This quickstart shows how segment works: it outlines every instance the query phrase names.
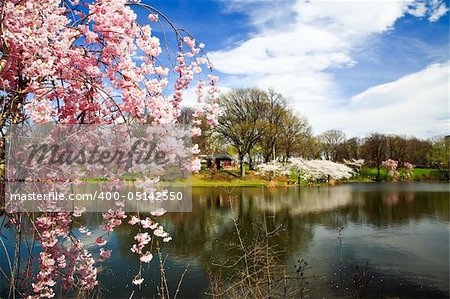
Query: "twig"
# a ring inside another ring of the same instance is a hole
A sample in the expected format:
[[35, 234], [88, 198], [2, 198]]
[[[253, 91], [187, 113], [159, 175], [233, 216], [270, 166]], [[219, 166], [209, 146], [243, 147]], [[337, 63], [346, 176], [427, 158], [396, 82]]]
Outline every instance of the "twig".
[[185, 275], [186, 274], [189, 267], [189, 265], [188, 263], [179, 281], [175, 294], [173, 298], [174, 299], [176, 299], [180, 289], [181, 285], [182, 282]]

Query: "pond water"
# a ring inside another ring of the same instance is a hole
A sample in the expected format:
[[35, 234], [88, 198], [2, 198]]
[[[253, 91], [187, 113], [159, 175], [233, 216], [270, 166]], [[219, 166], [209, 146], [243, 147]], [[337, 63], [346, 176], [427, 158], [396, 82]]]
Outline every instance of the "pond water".
[[[271, 239], [271, 243], [277, 246], [279, 263], [285, 264], [287, 273], [295, 275], [297, 261], [302, 258], [308, 263], [308, 268], [304, 270], [303, 283], [307, 283], [305, 294], [312, 298], [352, 298], [354, 291], [353, 279], [356, 274], [368, 280], [364, 287], [365, 298], [449, 298], [449, 185], [434, 183], [357, 183], [326, 187], [298, 188], [294, 187], [268, 188], [234, 188], [229, 198], [227, 190], [216, 188], [192, 188], [193, 211], [189, 213], [169, 213], [162, 217], [162, 222], [174, 238], [170, 243], [164, 244], [165, 271], [172, 296], [183, 273], [187, 267], [177, 298], [202, 298], [208, 287], [208, 272], [214, 270], [215, 265], [238, 259], [240, 252], [236, 248], [238, 241], [235, 224], [231, 219], [236, 218], [243, 242], [250, 242], [263, 225], [267, 225], [269, 231], [279, 226], [279, 231]], [[156, 288], [159, 283], [159, 267], [157, 257], [144, 271], [144, 282], [141, 290], [130, 283], [137, 270], [137, 256], [128, 250], [134, 242], [133, 237], [137, 231], [130, 231], [129, 226], [122, 226], [109, 236], [108, 248], [113, 250], [113, 256], [105, 263], [100, 275], [102, 294], [107, 298], [129, 298], [133, 291], [133, 298], [157, 298]], [[102, 234], [98, 229], [101, 218], [100, 214], [89, 213], [83, 216], [84, 224], [92, 230], [93, 237]], [[3, 257], [0, 265], [4, 270], [6, 265]], [[5, 287], [5, 280], [0, 279], [0, 283]], [[94, 243], [94, 238], [88, 242]]]

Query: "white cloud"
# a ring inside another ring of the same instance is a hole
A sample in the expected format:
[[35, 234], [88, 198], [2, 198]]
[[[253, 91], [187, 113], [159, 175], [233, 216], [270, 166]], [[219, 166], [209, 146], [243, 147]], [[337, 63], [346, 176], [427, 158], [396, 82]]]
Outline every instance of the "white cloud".
[[426, 15], [427, 11], [426, 3], [418, 3], [414, 6], [410, 7], [411, 8], [407, 11], [412, 15], [418, 17], [423, 17]]
[[[422, 17], [427, 16], [431, 22], [436, 20], [448, 11], [442, 0], [424, 1], [306, 1], [302, 0], [277, 2], [276, 8], [273, 1], [243, 0], [230, 0], [226, 2], [230, 10], [239, 10], [248, 14], [257, 31], [256, 35], [234, 47], [207, 54], [217, 69], [227, 75], [220, 83], [230, 87], [240, 87], [257, 86], [263, 88], [272, 88], [293, 99], [295, 107], [308, 117], [317, 132], [332, 128], [343, 128], [352, 115], [350, 110], [345, 111], [343, 107], [345, 100], [331, 70], [338, 68], [350, 68], [357, 62], [350, 56], [353, 50], [363, 48], [370, 37], [392, 30], [396, 21], [407, 13]], [[354, 132], [360, 134], [366, 126], [358, 123], [356, 118], [351, 121], [355, 126], [345, 127], [350, 135]], [[347, 106], [348, 109], [357, 109], [357, 99]], [[405, 123], [402, 133], [417, 134], [407, 128]], [[370, 131], [379, 130], [375, 125]], [[425, 91], [428, 86], [421, 84]], [[358, 111], [367, 111], [360, 107]], [[362, 129], [357, 131], [351, 127]]]
[[408, 1], [346, 1], [338, 2], [326, 1], [310, 2], [298, 1], [294, 7], [298, 13], [298, 22], [313, 23], [332, 31], [341, 36], [352, 37], [382, 32], [392, 27], [397, 19], [403, 16], [408, 5]]
[[317, 134], [331, 128], [341, 129], [349, 136], [364, 136], [373, 132], [379, 132], [391, 134], [411, 135], [424, 138], [438, 135], [449, 134], [448, 77], [448, 70], [450, 62], [442, 64], [434, 64], [418, 72], [403, 77], [394, 81], [372, 87], [354, 96], [347, 103], [336, 105], [330, 105], [326, 102], [297, 102], [296, 107], [308, 117]]
[[448, 88], [448, 70], [450, 63], [431, 65], [423, 70], [403, 77], [395, 81], [372, 87], [352, 98], [348, 106], [342, 109], [339, 113], [354, 120], [356, 127], [347, 124], [346, 131], [363, 134], [375, 131], [390, 133], [415, 135], [421, 137], [432, 136], [449, 133]]
[[[195, 107], [198, 103], [198, 97], [195, 91], [196, 91], [196, 87], [195, 86], [191, 86], [186, 90], [183, 91], [183, 100], [181, 103], [182, 106], [187, 107]], [[225, 93], [230, 91], [232, 89], [225, 86], [219, 86], [219, 93]], [[206, 85], [205, 88], [208, 88], [208, 85]], [[205, 91], [205, 93], [205, 98], [207, 95]]]
[[432, 0], [429, 9], [429, 15], [430, 15], [428, 19], [429, 21], [434, 22], [436, 21], [447, 13], [448, 9], [448, 8], [445, 3], [444, 0]]

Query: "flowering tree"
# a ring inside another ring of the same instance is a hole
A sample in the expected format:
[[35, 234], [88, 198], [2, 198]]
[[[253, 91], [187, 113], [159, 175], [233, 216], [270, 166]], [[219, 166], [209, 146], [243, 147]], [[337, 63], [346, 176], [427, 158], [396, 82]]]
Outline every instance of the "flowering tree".
[[310, 181], [322, 179], [327, 180], [332, 179], [336, 180], [351, 177], [352, 171], [350, 168], [342, 164], [324, 160], [308, 160], [301, 158], [290, 158], [288, 162], [283, 164], [277, 161], [273, 161], [268, 163], [262, 163], [257, 166], [258, 174], [265, 176], [270, 182], [276, 176], [281, 174], [288, 175], [295, 173], [297, 177], [297, 183], [299, 184], [303, 181]]
[[408, 181], [409, 180], [412, 178], [413, 174], [414, 165], [413, 164], [408, 162], [404, 162], [403, 164], [405, 171], [405, 177]]
[[344, 164], [350, 167], [355, 171], [353, 172], [359, 173], [362, 166], [364, 165], [365, 161], [364, 159], [355, 159], [353, 158], [350, 160], [343, 159]]
[[348, 160], [344, 159], [344, 164], [348, 166], [353, 167], [359, 171], [364, 164], [364, 159], [356, 159], [352, 158], [354, 159]]
[[388, 175], [393, 179], [391, 180], [395, 181], [397, 176], [397, 172], [396, 170], [398, 166], [398, 161], [392, 160], [393, 159], [390, 159], [383, 161], [382, 164], [381, 164], [383, 168], [387, 169], [387, 175]]
[[256, 166], [257, 172], [261, 175], [266, 176], [269, 181], [270, 181], [276, 176], [285, 172], [286, 171], [285, 166], [280, 163], [276, 161], [271, 161], [273, 162], [266, 163], [262, 163]]
[[[201, 134], [200, 126], [203, 119], [209, 127], [216, 124], [219, 107], [216, 101], [218, 94], [217, 77], [210, 74], [206, 82], [201, 79], [202, 67], [212, 68], [203, 52], [204, 46], [183, 30], [176, 28], [171, 21], [155, 8], [137, 1], [126, 0], [58, 1], [7, 0], [1, 2], [0, 36], [0, 68], [1, 76], [0, 89], [2, 149], [5, 137], [11, 125], [27, 122], [40, 123], [52, 122], [63, 124], [97, 124], [136, 123], [167, 124], [179, 121], [184, 91], [195, 84], [198, 102], [193, 113], [193, 137]], [[15, 228], [18, 236], [30, 235], [40, 246], [38, 274], [33, 274], [33, 258], [29, 258], [24, 269], [10, 269], [12, 292], [31, 298], [52, 298], [56, 287], [88, 293], [97, 285], [97, 263], [110, 257], [106, 236], [127, 218], [131, 218], [128, 223], [139, 227], [140, 232], [135, 236], [136, 243], [130, 250], [138, 255], [140, 263], [149, 263], [153, 256], [146, 246], [154, 236], [169, 242], [170, 237], [153, 218], [142, 219], [137, 215], [128, 215], [119, 208], [102, 213], [105, 222], [102, 228], [104, 233], [96, 239], [97, 252], [91, 252], [86, 249], [81, 239], [74, 236], [74, 230], [78, 229], [81, 234], [90, 234], [86, 227], [76, 227], [74, 218], [82, 217], [83, 209], [73, 212], [45, 213], [31, 217], [25, 214], [7, 212], [7, 226]], [[164, 43], [168, 46], [170, 40], [164, 28], [170, 27], [176, 47], [176, 57], [170, 57], [170, 51], [164, 55], [160, 38], [152, 33], [154, 26], [163, 28]], [[149, 20], [144, 24], [139, 24], [136, 11], [146, 11]], [[3, 149], [0, 156], [1, 170], [3, 179], [5, 154]], [[143, 282], [140, 270], [133, 281], [137, 286]], [[152, 212], [152, 217], [162, 216], [164, 210]], [[20, 281], [15, 273], [23, 270]], [[193, 164], [197, 168], [199, 164], [196, 159]], [[25, 232], [25, 225], [31, 228]], [[195, 146], [193, 152], [198, 153]]]
[[351, 168], [343, 164], [334, 162], [327, 160], [308, 160], [301, 158], [291, 158], [287, 167], [292, 170], [297, 174], [299, 184], [301, 180], [313, 181], [314, 180], [324, 179], [328, 181], [331, 179], [336, 180], [347, 179], [351, 177], [353, 173]]

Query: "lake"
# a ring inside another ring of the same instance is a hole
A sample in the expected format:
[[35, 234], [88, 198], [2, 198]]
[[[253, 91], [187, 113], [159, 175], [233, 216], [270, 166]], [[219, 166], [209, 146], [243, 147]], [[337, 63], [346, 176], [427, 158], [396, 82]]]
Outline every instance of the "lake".
[[[209, 281], [218, 278], [229, 283], [242, 272], [242, 252], [239, 248], [240, 244], [249, 250], [258, 244], [258, 237], [263, 236], [276, 256], [276, 263], [284, 276], [296, 277], [288, 285], [301, 285], [303, 296], [313, 298], [352, 298], [356, 292], [363, 292], [366, 298], [449, 298], [449, 185], [437, 183], [356, 183], [325, 187], [236, 188], [232, 190], [217, 188], [192, 188], [193, 211], [189, 213], [169, 213], [162, 217], [161, 221], [173, 237], [172, 241], [164, 245], [162, 254], [165, 259], [165, 272], [172, 297], [185, 270], [177, 298], [191, 298], [206, 297]], [[130, 283], [138, 268], [138, 257], [129, 250], [134, 242], [133, 237], [137, 231], [124, 224], [109, 236], [108, 249], [113, 249], [113, 257], [106, 261], [100, 273], [101, 291], [105, 298], [129, 298], [133, 292], [133, 298], [157, 298], [156, 288], [159, 283], [159, 260], [155, 257], [144, 273], [144, 282], [141, 290]], [[81, 220], [92, 232], [92, 238], [84, 243], [94, 244], [95, 237], [101, 234], [98, 228], [102, 218], [99, 213], [86, 213]], [[5, 280], [0, 278], [0, 283], [5, 287]], [[0, 266], [6, 267], [3, 257]], [[299, 264], [303, 266], [302, 271], [297, 271]], [[269, 233], [270, 238], [265, 239], [265, 233]], [[271, 275], [280, 276], [280, 272]], [[11, 233], [3, 231], [6, 236]]]

